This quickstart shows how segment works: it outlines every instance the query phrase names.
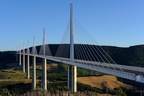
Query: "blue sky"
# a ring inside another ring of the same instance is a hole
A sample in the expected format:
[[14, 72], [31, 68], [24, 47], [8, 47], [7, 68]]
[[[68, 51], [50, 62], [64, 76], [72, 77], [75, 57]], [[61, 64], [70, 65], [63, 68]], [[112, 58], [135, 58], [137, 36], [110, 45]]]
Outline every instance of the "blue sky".
[[74, 8], [74, 16], [80, 23], [92, 36], [100, 45], [108, 45], [113, 46], [126, 47], [135, 45], [144, 44], [144, 0], [0, 0], [0, 51], [11, 50], [16, 50], [16, 46], [18, 47], [23, 45], [24, 42], [26, 48], [27, 39], [30, 43], [29, 46], [32, 46], [32, 40], [34, 35], [36, 39], [36, 45], [40, 45], [42, 42], [42, 31], [44, 27], [46, 30], [47, 43], [60, 43], [60, 41], [66, 28], [67, 24], [69, 20], [69, 6], [72, 1]]

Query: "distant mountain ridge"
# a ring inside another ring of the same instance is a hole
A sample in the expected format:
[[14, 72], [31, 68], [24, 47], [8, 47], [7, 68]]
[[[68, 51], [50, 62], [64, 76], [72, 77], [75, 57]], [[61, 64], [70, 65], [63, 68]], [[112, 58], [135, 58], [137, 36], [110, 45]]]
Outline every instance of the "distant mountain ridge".
[[106, 46], [102, 46], [102, 47], [114, 60], [117, 64], [129, 65], [134, 66], [144, 67], [144, 45], [135, 45], [137, 46], [123, 47], [125, 48], [121, 47]]
[[[121, 64], [125, 65], [136, 66], [144, 67], [144, 45], [135, 45], [137, 46], [124, 47], [108, 46], [101, 46], [111, 57], [117, 64]], [[0, 52], [0, 65], [3, 61], [4, 63], [15, 62], [16, 58], [15, 60], [15, 54], [11, 54], [11, 52], [5, 51], [4, 52]], [[50, 44], [49, 47], [52, 53], [52, 55], [55, 55], [59, 46], [59, 44]], [[37, 50], [39, 53], [40, 47], [40, 46], [37, 46]], [[90, 46], [88, 45], [82, 45], [85, 46]], [[79, 44], [75, 45], [78, 46], [79, 46]], [[89, 45], [92, 46], [94, 45]], [[65, 50], [64, 48], [63, 50]], [[30, 49], [31, 51], [31, 48]]]
[[[135, 66], [144, 67], [144, 45], [134, 45], [136, 46], [124, 47], [108, 46], [101, 46], [106, 52], [117, 64], [121, 64], [126, 65]], [[50, 44], [49, 46], [51, 50], [52, 54], [56, 54], [56, 51], [58, 47], [58, 44]], [[88, 46], [92, 46], [90, 45], [85, 45]], [[77, 46], [79, 45], [77, 44], [76, 44]]]

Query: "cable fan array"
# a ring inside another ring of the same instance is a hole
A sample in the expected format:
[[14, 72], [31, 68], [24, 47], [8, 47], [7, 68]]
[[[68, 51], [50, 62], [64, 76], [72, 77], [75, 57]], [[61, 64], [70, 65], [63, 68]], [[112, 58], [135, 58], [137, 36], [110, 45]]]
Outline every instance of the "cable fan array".
[[[74, 26], [75, 24], [74, 29], [74, 57], [76, 62], [87, 64], [91, 64], [97, 66], [110, 68], [115, 69], [121, 70], [122, 72], [122, 69], [117, 66], [116, 68], [112, 65], [118, 65], [115, 62], [107, 53], [92, 37], [82, 26], [74, 17]], [[69, 41], [70, 43], [70, 32], [69, 27], [70, 29], [70, 25], [69, 22], [65, 31], [62, 39], [58, 49], [56, 55], [55, 54], [56, 57], [69, 58], [70, 53], [70, 49], [69, 45], [70, 47]]]
[[[115, 65], [113, 64], [117, 65], [114, 61], [107, 53], [92, 37], [81, 25], [74, 17], [74, 50], [74, 56], [75, 62], [80, 63], [86, 64], [90, 64], [96, 66], [105, 67], [113, 69], [117, 69], [122, 71], [122, 69], [117, 66], [117, 67], [112, 66]], [[57, 49], [57, 51], [53, 53], [53, 49], [49, 47], [54, 45], [51, 45], [45, 44], [45, 32], [44, 35], [43, 40], [43, 44], [40, 46], [35, 47], [34, 45], [34, 43], [32, 48], [28, 48], [24, 50], [20, 51], [21, 53], [34, 54], [38, 55], [51, 56], [55, 57], [64, 58], [67, 60], [69, 60], [70, 52], [70, 43], [69, 45], [70, 39], [70, 21], [67, 25], [67, 26], [62, 39], [60, 43], [56, 49]], [[38, 53], [37, 51], [38, 49]]]

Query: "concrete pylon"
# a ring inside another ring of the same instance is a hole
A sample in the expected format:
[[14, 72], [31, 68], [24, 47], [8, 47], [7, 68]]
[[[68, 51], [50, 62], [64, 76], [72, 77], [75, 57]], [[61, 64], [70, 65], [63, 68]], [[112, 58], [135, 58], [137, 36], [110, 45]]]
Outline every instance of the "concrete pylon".
[[29, 68], [30, 64], [29, 65], [30, 60], [29, 57], [31, 56], [27, 55], [27, 67], [26, 78], [29, 79], [30, 79], [30, 66]]
[[73, 92], [77, 92], [77, 67], [76, 66], [68, 65], [68, 86], [72, 91]]
[[42, 88], [46, 90], [47, 90], [47, 69], [46, 64], [47, 66], [47, 60], [45, 59], [43, 59], [42, 70]]
[[[23, 73], [25, 73], [25, 49], [23, 49]], [[24, 48], [24, 43], [23, 46]]]
[[[32, 73], [32, 89], [36, 89], [36, 56], [35, 56], [33, 56], [33, 60], [32, 69], [33, 70]], [[33, 48], [33, 54], [35, 55], [35, 50], [36, 52], [35, 46], [34, 42], [35, 44], [35, 38], [33, 38], [33, 46], [34, 50]]]
[[19, 52], [19, 66], [21, 66], [21, 49]]
[[23, 53], [23, 73], [25, 73], [25, 55]]
[[30, 79], [30, 58], [29, 53], [30, 53], [29, 48], [28, 44], [29, 46], [29, 41], [27, 41], [27, 49], [26, 53], [28, 54], [27, 57], [27, 65], [26, 70], [27, 68], [26, 73], [26, 78], [29, 79]]
[[[68, 65], [68, 86], [72, 91], [73, 92], [77, 92], [77, 67], [76, 66]], [[71, 2], [70, 7], [70, 61], [73, 62], [74, 62], [74, 33], [73, 18], [73, 6]]]
[[33, 68], [32, 77], [32, 89], [36, 89], [36, 58], [37, 57], [33, 56], [33, 61], [32, 70]]
[[[47, 61], [44, 57], [42, 65], [42, 88], [46, 90], [47, 90]], [[43, 56], [45, 56], [45, 28], [43, 31]]]

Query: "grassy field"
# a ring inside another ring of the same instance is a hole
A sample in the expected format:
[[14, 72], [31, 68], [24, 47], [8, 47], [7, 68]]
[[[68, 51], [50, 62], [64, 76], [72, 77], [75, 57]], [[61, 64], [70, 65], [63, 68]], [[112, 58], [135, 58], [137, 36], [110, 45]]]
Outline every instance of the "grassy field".
[[119, 87], [121, 87], [132, 88], [133, 86], [125, 84], [117, 80], [118, 79], [114, 76], [106, 75], [102, 76], [94, 76], [82, 77], [78, 77], [78, 82], [89, 85], [93, 87], [96, 87], [101, 89], [106, 88], [113, 89]]
[[[82, 77], [78, 77], [78, 82], [88, 85], [90, 85], [90, 86], [102, 89], [105, 88], [113, 89], [119, 87], [121, 87], [132, 88], [133, 86], [128, 85], [121, 82], [117, 80], [118, 79], [114, 76], [106, 75], [102, 75], [104, 76], [92, 76]], [[23, 74], [21, 70], [19, 70], [20, 68], [12, 68], [10, 69], [1, 70], [0, 75], [0, 80], [1, 84], [3, 82], [13, 81], [13, 82], [17, 81], [15, 82], [31, 83], [32, 80], [30, 79], [24, 79], [26, 78], [26, 74], [24, 72]], [[47, 66], [47, 70], [49, 70], [50, 69], [58, 66], [58, 64], [52, 63], [53, 64], [48, 64]], [[39, 69], [40, 71], [41, 67], [39, 64], [37, 67], [38, 71]], [[54, 74], [56, 73], [51, 73], [49, 74], [48, 72], [48, 76], [50, 76]], [[41, 80], [37, 80], [38, 83]], [[39, 75], [41, 75], [41, 72], [40, 74], [36, 73]], [[14, 69], [18, 69], [16, 70]]]
[[26, 75], [22, 73], [18, 73], [8, 72], [0, 72], [0, 79], [24, 79]]
[[[49, 70], [49, 69], [57, 66], [59, 64], [53, 63], [51, 64], [47, 64], [47, 70]], [[38, 69], [42, 69], [42, 66], [41, 65], [37, 65], [36, 68]]]
[[[107, 93], [102, 89], [107, 89], [114, 90], [114, 88], [123, 87], [125, 87], [129, 89], [133, 88], [133, 86], [128, 85], [121, 82], [117, 80], [118, 79], [114, 76], [111, 76], [102, 74], [95, 72], [87, 70], [83, 70], [82, 68], [78, 68], [78, 71], [79, 75], [77, 76], [81, 76], [82, 75], [84, 77], [78, 77], [78, 86], [80, 91], [85, 92], [85, 91], [89, 92], [102, 93], [102, 92]], [[31, 87], [32, 79], [26, 79], [26, 73], [22, 73], [22, 68], [18, 67], [14, 67], [14, 68], [0, 70], [0, 92], [2, 92], [3, 89], [7, 88], [10, 92], [12, 94], [23, 94], [28, 92], [31, 91]], [[67, 88], [67, 69], [66, 71], [67, 65], [62, 65], [53, 63], [47, 65], [48, 75], [48, 79], [50, 83], [48, 85], [49, 90], [71, 90]], [[42, 74], [41, 69], [42, 69], [40, 65], [39, 65], [35, 68], [37, 68], [37, 88], [40, 88], [41, 86], [41, 78]], [[90, 74], [93, 76], [88, 76], [88, 74]], [[82, 72], [83, 74], [83, 75], [81, 74]], [[122, 92], [124, 91], [119, 91]], [[116, 94], [115, 92], [114, 94]], [[84, 85], [85, 84], [87, 85]], [[26, 90], [23, 90], [24, 89]], [[3, 93], [0, 93], [1, 94]]]

